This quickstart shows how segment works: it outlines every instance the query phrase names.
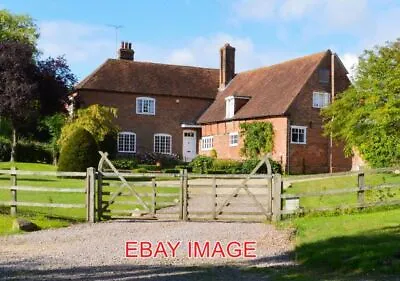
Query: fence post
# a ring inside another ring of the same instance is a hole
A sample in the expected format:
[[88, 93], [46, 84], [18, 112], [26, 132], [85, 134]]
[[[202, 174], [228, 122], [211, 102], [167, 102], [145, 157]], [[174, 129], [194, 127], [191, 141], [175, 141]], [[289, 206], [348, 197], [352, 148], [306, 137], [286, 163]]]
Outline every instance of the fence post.
[[216, 190], [217, 186], [216, 181], [216, 177], [213, 177], [212, 180], [212, 219], [215, 220], [216, 220], [217, 216], [216, 211], [217, 204], [216, 200], [217, 198], [217, 194]]
[[187, 221], [188, 219], [188, 178], [187, 169], [184, 169], [183, 172], [183, 210], [182, 217], [183, 221]]
[[357, 198], [358, 204], [359, 204], [361, 208], [362, 206], [365, 202], [365, 177], [364, 173], [359, 173], [358, 176], [358, 187], [359, 189], [357, 193]]
[[17, 177], [16, 168], [14, 167], [11, 168], [10, 176], [10, 180], [11, 188], [10, 187], [12, 199], [12, 204], [10, 210], [10, 215], [15, 217], [17, 214], [17, 204], [16, 206], [17, 198], [17, 191], [15, 188], [17, 185]]
[[101, 221], [102, 219], [102, 203], [103, 182], [103, 175], [101, 171], [98, 171], [97, 176], [97, 221]]
[[273, 179], [272, 200], [272, 221], [276, 222], [281, 220], [281, 215], [282, 201], [281, 197], [282, 191], [282, 182], [281, 175], [279, 174], [274, 174]]
[[156, 194], [157, 196], [156, 190], [157, 192], [156, 187], [157, 187], [156, 185], [156, 181], [154, 177], [152, 179], [152, 210], [151, 210], [154, 217], [156, 214]]
[[91, 167], [87, 168], [86, 185], [86, 196], [87, 216], [87, 221], [90, 222], [94, 223], [95, 221], [95, 168]]
[[179, 208], [179, 220], [183, 220], [183, 205], [184, 191], [183, 193], [184, 186], [183, 188], [184, 182], [184, 169], [180, 170], [180, 179], [181, 183], [180, 188], [180, 194], [179, 203], [180, 201]]

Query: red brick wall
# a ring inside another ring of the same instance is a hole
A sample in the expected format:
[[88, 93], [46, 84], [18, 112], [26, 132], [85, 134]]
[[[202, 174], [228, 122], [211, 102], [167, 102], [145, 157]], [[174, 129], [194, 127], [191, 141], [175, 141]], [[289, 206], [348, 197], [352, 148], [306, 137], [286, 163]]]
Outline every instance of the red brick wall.
[[[195, 98], [189, 98], [165, 96], [160, 96], [144, 94], [117, 93], [80, 90], [79, 94], [84, 106], [88, 106], [94, 104], [99, 104], [118, 108], [118, 116], [117, 123], [120, 127], [121, 131], [131, 131], [136, 133], [137, 142], [136, 149], [137, 153], [144, 152], [153, 152], [153, 142], [154, 134], [159, 133], [171, 134], [172, 138], [172, 152], [182, 156], [182, 133], [181, 123], [194, 123], [212, 102], [212, 100]], [[136, 97], [150, 97], [156, 99], [156, 115], [140, 115], [136, 114]], [[200, 131], [198, 128], [196, 136], [200, 137]]]
[[[329, 172], [330, 138], [322, 136], [322, 119], [320, 115], [320, 109], [312, 107], [313, 91], [323, 91], [331, 93], [331, 86], [330, 82], [325, 84], [319, 82], [318, 70], [316, 70], [310, 78], [308, 82], [294, 101], [289, 109], [288, 114], [291, 125], [307, 126], [307, 144], [289, 144], [289, 173], [316, 173]], [[351, 158], [344, 158], [343, 145], [339, 143], [334, 143], [332, 150], [333, 156], [333, 171], [346, 171], [351, 169]], [[344, 91], [348, 87], [349, 82], [343, 69], [339, 67], [339, 61], [335, 62], [335, 93]], [[331, 57], [327, 56], [319, 67], [331, 69]]]
[[[243, 138], [240, 134], [240, 123], [246, 122], [263, 121], [267, 121], [272, 123], [274, 130], [274, 142], [273, 159], [280, 162], [284, 168], [286, 164], [287, 128], [287, 117], [278, 117], [276, 118], [268, 118], [255, 120], [239, 121], [233, 121], [223, 122], [202, 126], [202, 136], [213, 136], [213, 146], [217, 153], [217, 157], [221, 159], [234, 159], [238, 160], [243, 159], [240, 155], [240, 149], [243, 145]], [[239, 132], [239, 146], [229, 146], [229, 134], [234, 132]], [[210, 151], [202, 151], [200, 148], [200, 154], [205, 155], [210, 155]], [[201, 146], [200, 142], [198, 146]]]

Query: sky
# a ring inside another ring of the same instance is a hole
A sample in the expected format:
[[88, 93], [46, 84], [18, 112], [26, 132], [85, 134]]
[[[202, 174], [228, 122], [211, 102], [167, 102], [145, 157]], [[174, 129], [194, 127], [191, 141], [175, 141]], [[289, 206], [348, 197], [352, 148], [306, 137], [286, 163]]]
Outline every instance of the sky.
[[[290, 59], [330, 49], [337, 53], [350, 72], [364, 50], [400, 38], [400, 0], [145, 0], [80, 0], [0, 0], [0, 8], [19, 14], [28, 14], [32, 16], [40, 31], [39, 47], [44, 57], [64, 55], [73, 71], [81, 80], [107, 59], [115, 57], [117, 48], [122, 40], [131, 42], [135, 51], [135, 60], [218, 68], [219, 64], [219, 49], [225, 43], [229, 43], [236, 48], [236, 72], [278, 63]], [[116, 43], [116, 30], [113, 26], [122, 26], [118, 30]]]

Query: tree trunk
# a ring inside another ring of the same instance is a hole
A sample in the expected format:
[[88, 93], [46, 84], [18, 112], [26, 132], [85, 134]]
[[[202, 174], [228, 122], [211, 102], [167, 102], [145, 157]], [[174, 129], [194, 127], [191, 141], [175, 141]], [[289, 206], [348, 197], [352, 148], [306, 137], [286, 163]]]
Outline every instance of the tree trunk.
[[15, 127], [13, 127], [12, 130], [12, 138], [11, 151], [11, 155], [10, 162], [14, 162], [15, 160], [16, 149], [17, 141], [17, 136]]

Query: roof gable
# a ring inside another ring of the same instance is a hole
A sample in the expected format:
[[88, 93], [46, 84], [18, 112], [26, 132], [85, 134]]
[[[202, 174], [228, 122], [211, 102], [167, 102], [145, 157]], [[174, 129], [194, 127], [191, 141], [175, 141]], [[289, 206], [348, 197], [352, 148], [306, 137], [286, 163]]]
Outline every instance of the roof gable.
[[219, 70], [215, 69], [163, 64], [112, 59], [109, 59], [104, 63], [91, 74], [76, 86], [77, 90], [84, 89], [114, 92], [139, 93], [144, 94], [165, 95], [187, 97], [192, 97], [214, 99], [216, 95], [219, 82]]
[[244, 72], [238, 73], [228, 86], [223, 91], [219, 92], [214, 102], [205, 112], [198, 121], [200, 123], [209, 123], [221, 121], [225, 121], [225, 97], [234, 95], [251, 97], [249, 101], [241, 108], [237, 111], [232, 119], [246, 119], [270, 116], [277, 116], [284, 115], [293, 101], [307, 82], [314, 71], [325, 56], [331, 54], [330, 50], [299, 58], [274, 65]]

